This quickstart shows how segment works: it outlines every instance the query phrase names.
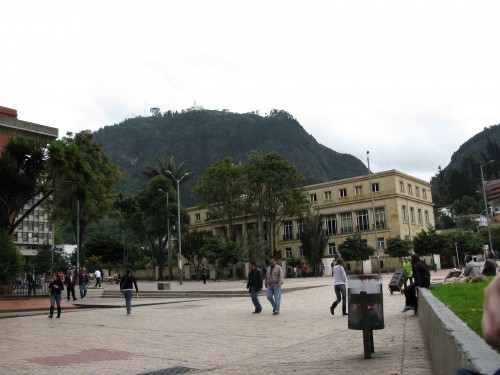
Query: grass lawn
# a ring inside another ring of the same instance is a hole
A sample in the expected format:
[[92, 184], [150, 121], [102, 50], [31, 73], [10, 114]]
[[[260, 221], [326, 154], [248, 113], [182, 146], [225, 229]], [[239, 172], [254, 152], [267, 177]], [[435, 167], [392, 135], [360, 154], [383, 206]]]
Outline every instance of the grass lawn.
[[494, 277], [488, 277], [488, 282], [470, 283], [444, 284], [431, 285], [431, 293], [440, 300], [456, 315], [482, 338], [481, 323], [483, 308], [484, 290]]

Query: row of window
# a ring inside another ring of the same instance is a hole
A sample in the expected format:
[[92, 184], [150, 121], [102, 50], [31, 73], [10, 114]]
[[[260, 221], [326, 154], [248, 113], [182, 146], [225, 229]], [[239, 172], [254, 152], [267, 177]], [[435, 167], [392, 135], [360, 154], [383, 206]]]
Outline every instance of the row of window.
[[[35, 209], [30, 213], [29, 217], [34, 216], [32, 217], [36, 220], [43, 220], [45, 217], [45, 211], [42, 209]], [[21, 216], [25, 214], [28, 210], [29, 209], [24, 208], [22, 209], [21, 209], [18, 215], [19, 216]]]
[[[375, 216], [374, 214], [375, 225], [370, 226], [369, 215], [368, 210], [362, 210], [354, 212], [355, 218], [355, 227], [354, 225], [352, 212], [341, 213], [338, 215], [334, 214], [325, 216], [325, 229], [329, 237], [330, 236], [340, 234], [353, 233], [355, 230], [360, 231], [367, 231], [375, 229], [380, 230], [386, 228], [385, 209], [383, 208], [375, 208]], [[294, 239], [293, 230], [293, 220], [288, 220], [283, 223], [283, 240], [285, 241]], [[296, 220], [297, 233], [295, 239], [300, 239], [300, 234], [303, 230], [303, 223], [301, 219]]]
[[[406, 188], [407, 186], [407, 191], [409, 195], [413, 195], [413, 191], [415, 191], [415, 196], [420, 199], [420, 187], [416, 185], [414, 189], [413, 190], [413, 185], [411, 183], [407, 183]], [[400, 192], [405, 194], [405, 185], [404, 181], [399, 181]], [[427, 199], [427, 190], [424, 188], [422, 188], [422, 197], [423, 199]]]
[[22, 224], [22, 227], [24, 231], [33, 231], [36, 229], [39, 231], [50, 230], [51, 225], [47, 222], [41, 221], [34, 221], [24, 220]]
[[[348, 197], [348, 193], [347, 188], [339, 188], [338, 193], [340, 198]], [[354, 194], [357, 195], [362, 195], [363, 193], [363, 188], [360, 184], [359, 186], [355, 186], [354, 190]], [[328, 201], [332, 199], [332, 192], [330, 191], [326, 191], [322, 194], [324, 194], [324, 200]], [[379, 184], [377, 183], [372, 183], [372, 191], [375, 192], [379, 192]], [[317, 194], [315, 193], [311, 193], [310, 196], [310, 202], [317, 202]]]
[[[425, 225], [427, 226], [431, 225], [430, 220], [429, 211], [427, 210], [424, 211], [424, 217], [422, 214], [422, 209], [418, 208], [417, 211], [417, 217], [418, 223], [419, 225], [423, 225], [423, 221], [425, 218]], [[415, 209], [414, 207], [410, 207], [409, 217], [411, 224], [416, 224]], [[408, 210], [406, 205], [402, 205], [402, 216], [403, 222], [407, 223], [408, 221]]]
[[[330, 243], [328, 243], [327, 247], [325, 250], [325, 255], [330, 256], [335, 256], [335, 257], [339, 255], [337, 251], [337, 244], [334, 242]], [[382, 251], [385, 250], [385, 241], [384, 237], [378, 237], [377, 240], [377, 249]], [[293, 258], [292, 248], [285, 248], [285, 258], [289, 259]], [[304, 256], [302, 247], [299, 247], [297, 257], [299, 258], [303, 258]]]
[[38, 242], [46, 244], [52, 242], [52, 238], [53, 234], [51, 233], [42, 233], [22, 232], [18, 232], [13, 234], [12, 238], [15, 243], [20, 242], [34, 242], [38, 243]]

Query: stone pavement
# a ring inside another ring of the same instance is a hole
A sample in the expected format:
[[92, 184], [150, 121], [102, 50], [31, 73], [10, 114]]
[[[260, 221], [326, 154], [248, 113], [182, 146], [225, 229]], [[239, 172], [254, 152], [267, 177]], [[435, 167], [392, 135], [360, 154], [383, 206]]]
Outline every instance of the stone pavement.
[[[0, 320], [0, 374], [7, 374], [121, 374], [158, 374], [177, 374], [189, 372], [195, 374], [343, 374], [347, 372], [369, 374], [408, 375], [433, 374], [417, 317], [412, 312], [400, 313], [405, 297], [399, 293], [390, 294], [387, 285], [392, 275], [383, 275], [385, 329], [374, 331], [375, 352], [370, 359], [364, 359], [362, 332], [347, 329], [347, 317], [330, 314], [329, 308], [334, 298], [332, 278], [287, 279], [283, 288], [310, 287], [282, 294], [281, 314], [273, 317], [271, 306], [263, 294], [260, 299], [264, 309], [261, 314], [251, 314], [253, 306], [249, 297], [207, 298], [133, 299], [132, 315], [127, 317], [122, 299], [81, 301], [90, 305], [106, 303], [119, 308], [64, 309], [61, 319], [47, 319], [47, 309], [34, 315], [8, 318], [5, 312]], [[244, 290], [246, 283], [239, 281], [211, 282], [204, 285], [200, 282], [172, 283], [172, 289]], [[139, 283], [140, 291], [156, 287], [154, 283]], [[49, 300], [42, 300], [46, 307]]]

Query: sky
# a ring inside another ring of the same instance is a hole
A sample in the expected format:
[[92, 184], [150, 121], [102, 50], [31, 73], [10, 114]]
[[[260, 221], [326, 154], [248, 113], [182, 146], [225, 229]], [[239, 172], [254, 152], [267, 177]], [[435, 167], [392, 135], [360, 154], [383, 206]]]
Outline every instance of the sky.
[[364, 0], [355, 1], [231, 0], [155, 0], [9, 1], [2, 5], [0, 68], [0, 106], [17, 109], [19, 119], [59, 128], [59, 136], [87, 129], [94, 130], [137, 116], [149, 116], [152, 106], [164, 111], [180, 111], [196, 104], [205, 108], [243, 113], [257, 110], [263, 116], [273, 109], [287, 110], [320, 143], [338, 152], [351, 154], [367, 164], [368, 150], [372, 172], [396, 169], [427, 181], [448, 164], [453, 153], [470, 138], [485, 128], [500, 122], [500, 1], [408, 1]]

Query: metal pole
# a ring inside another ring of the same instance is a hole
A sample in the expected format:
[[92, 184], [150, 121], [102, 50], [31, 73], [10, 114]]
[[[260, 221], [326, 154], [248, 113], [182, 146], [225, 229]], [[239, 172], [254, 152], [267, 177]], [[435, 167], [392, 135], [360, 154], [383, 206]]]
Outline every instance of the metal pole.
[[490, 252], [493, 252], [492, 238], [491, 233], [489, 216], [489, 212], [487, 204], [486, 194], [485, 189], [485, 185], [483, 173], [483, 166], [485, 166], [495, 161], [491, 160], [486, 163], [487, 164], [481, 165], [480, 164], [481, 178], [482, 186], [484, 203], [485, 207], [485, 211], [487, 219], [487, 224], [489, 240], [489, 244]]
[[76, 220], [77, 220], [76, 226], [77, 234], [77, 272], [81, 271], [80, 270], [80, 227], [79, 223], [80, 207], [79, 200], [77, 200], [77, 216]]
[[169, 195], [167, 191], [167, 224], [168, 248], [168, 254], [169, 274], [169, 281], [171, 281], [172, 277], [172, 260], [171, 241], [170, 231], [169, 212]]
[[179, 184], [180, 180], [176, 180], [177, 184], [177, 193], [178, 213], [178, 239], [179, 259], [180, 279], [180, 285], [182, 285], [182, 253], [181, 238], [181, 234], [180, 213], [180, 195]]
[[367, 151], [367, 160], [369, 176], [370, 188], [371, 201], [372, 215], [372, 221], [374, 226], [375, 240], [375, 247], [377, 251], [378, 269], [378, 274], [381, 275], [380, 253], [380, 250], [378, 244], [378, 236], [377, 227], [375, 219], [374, 200], [372, 182], [370, 166], [369, 157], [369, 151]]

